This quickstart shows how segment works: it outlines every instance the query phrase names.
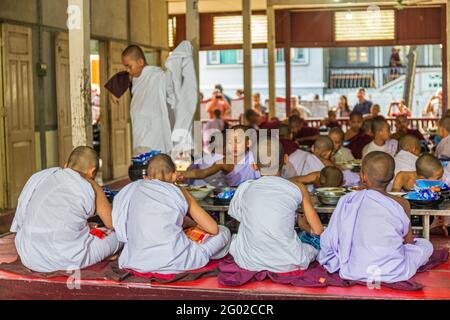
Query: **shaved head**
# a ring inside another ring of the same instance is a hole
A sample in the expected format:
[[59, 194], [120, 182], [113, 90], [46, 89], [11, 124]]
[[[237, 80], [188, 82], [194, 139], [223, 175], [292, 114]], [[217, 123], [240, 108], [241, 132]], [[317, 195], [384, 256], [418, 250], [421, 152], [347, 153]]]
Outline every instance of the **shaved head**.
[[171, 175], [175, 173], [176, 167], [173, 161], [169, 155], [163, 154], [159, 154], [150, 159], [148, 167], [148, 175], [150, 178], [157, 179], [163, 181], [170, 181]]
[[443, 118], [439, 121], [439, 127], [443, 128], [444, 129], [448, 132], [450, 133], [450, 117], [447, 116]]
[[66, 167], [86, 174], [93, 169], [95, 169], [93, 174], [94, 178], [99, 168], [99, 158], [97, 152], [93, 148], [86, 146], [81, 146], [74, 149], [70, 155], [67, 163]]
[[421, 147], [420, 142], [418, 138], [412, 135], [406, 135], [399, 140], [399, 149], [402, 150], [413, 153], [415, 153], [416, 150], [421, 150]]
[[317, 138], [314, 144], [314, 148], [315, 152], [322, 153], [324, 152], [333, 151], [334, 147], [333, 142], [328, 136], [321, 136]]
[[280, 138], [287, 138], [291, 134], [291, 130], [289, 126], [285, 124], [282, 124], [279, 129], [279, 134]]
[[143, 59], [145, 63], [146, 61], [145, 55], [143, 51], [140, 46], [134, 45], [130, 45], [122, 52], [122, 56], [125, 57], [129, 57], [133, 60], [138, 61], [139, 59]]
[[372, 132], [374, 135], [378, 132], [383, 130], [388, 125], [387, 121], [383, 118], [382, 117], [379, 117], [372, 119], [372, 123], [371, 126]]
[[426, 179], [430, 179], [432, 177], [436, 176], [440, 176], [443, 171], [443, 167], [439, 159], [431, 154], [426, 153], [419, 157], [417, 161], [416, 162], [416, 171], [418, 176], [425, 177]]
[[340, 187], [343, 185], [343, 181], [344, 177], [342, 171], [338, 168], [334, 166], [328, 166], [323, 169], [322, 170], [320, 174], [320, 183], [321, 187], [330, 187], [328, 188], [336, 187]]
[[370, 153], [363, 159], [362, 168], [362, 172], [369, 186], [385, 189], [394, 177], [395, 167], [395, 162], [393, 157], [388, 154], [384, 152], [379, 151], [375, 151]]
[[342, 142], [344, 140], [345, 134], [343, 130], [339, 127], [333, 127], [329, 132], [329, 136], [335, 136], [340, 138]]

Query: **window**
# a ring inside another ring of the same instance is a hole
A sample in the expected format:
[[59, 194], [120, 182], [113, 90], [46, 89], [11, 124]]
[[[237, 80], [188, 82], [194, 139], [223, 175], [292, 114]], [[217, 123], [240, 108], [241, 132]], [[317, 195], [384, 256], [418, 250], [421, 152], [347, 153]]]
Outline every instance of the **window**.
[[[242, 16], [215, 16], [213, 19], [213, 29], [214, 45], [218, 45], [243, 44], [243, 20]], [[267, 17], [264, 15], [254, 15], [252, 18], [252, 43], [267, 43]]]
[[241, 50], [223, 50], [219, 51], [208, 51], [207, 59], [208, 61], [208, 65], [225, 65], [242, 64], [243, 62], [243, 51]]
[[[291, 62], [299, 64], [308, 64], [309, 60], [308, 49], [298, 48], [291, 48]], [[276, 50], [276, 63], [284, 63], [285, 61], [285, 56], [284, 52], [285, 52], [283, 48], [279, 48], [277, 49]], [[264, 64], [268, 64], [268, 53], [267, 49], [264, 49], [264, 53], [263, 62]]]
[[208, 64], [211, 65], [216, 65], [221, 63], [220, 58], [220, 51], [208, 51]]
[[309, 64], [309, 50], [304, 48], [295, 48], [291, 49], [291, 54], [292, 62], [305, 65]]
[[360, 11], [335, 12], [334, 18], [335, 30], [335, 41], [353, 41], [376, 40], [395, 40], [395, 14], [394, 10], [381, 10], [377, 7], [373, 6], [372, 10]]
[[367, 47], [353, 47], [347, 49], [347, 62], [350, 64], [368, 64], [369, 62], [369, 48]]

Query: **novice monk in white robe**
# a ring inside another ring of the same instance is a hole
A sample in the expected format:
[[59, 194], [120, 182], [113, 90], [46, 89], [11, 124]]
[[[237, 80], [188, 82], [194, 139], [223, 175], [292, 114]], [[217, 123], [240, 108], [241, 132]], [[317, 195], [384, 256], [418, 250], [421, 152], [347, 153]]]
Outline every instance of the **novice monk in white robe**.
[[[414, 172], [416, 169], [416, 163], [418, 158], [421, 153], [421, 147], [420, 142], [415, 136], [411, 135], [406, 135], [400, 139], [399, 144], [399, 150], [400, 150], [394, 159], [395, 161], [395, 176], [401, 172]], [[388, 192], [392, 191], [393, 181], [388, 185], [387, 190]]]
[[132, 95], [130, 111], [131, 117], [133, 141], [133, 153], [137, 154], [151, 150], [159, 150], [162, 152], [168, 152], [172, 150], [172, 146], [171, 135], [172, 133], [167, 103], [167, 89], [165, 85], [160, 85], [167, 82], [165, 73], [161, 68], [147, 65], [146, 59], [142, 49], [138, 46], [133, 45], [126, 48], [122, 54], [122, 61], [127, 70], [132, 78]]
[[[313, 206], [308, 192], [304, 186], [281, 178], [281, 168], [288, 160], [280, 144], [279, 154], [272, 154], [270, 164], [261, 164], [261, 158], [258, 159], [258, 166], [264, 176], [258, 180], [245, 182], [238, 188], [230, 205], [229, 215], [240, 222], [239, 231], [232, 241], [230, 252], [236, 262], [241, 268], [252, 271], [288, 272], [301, 269], [307, 269], [310, 263], [314, 261], [318, 252], [314, 247], [301, 242], [294, 228], [296, 223], [300, 224], [301, 218], [297, 218], [296, 210], [302, 206], [313, 233], [320, 235], [323, 230], [322, 224]], [[259, 141], [259, 152], [269, 155], [271, 149], [267, 138]], [[274, 138], [275, 143], [279, 143]]]
[[390, 283], [408, 280], [415, 275], [419, 267], [427, 263], [433, 251], [433, 245], [426, 239], [414, 239], [412, 234], [409, 203], [405, 199], [388, 195], [385, 188], [394, 176], [395, 163], [391, 156], [383, 152], [376, 151], [369, 154], [364, 158], [362, 168], [362, 180], [368, 189], [363, 191], [351, 193], [341, 198], [332, 216], [328, 227], [321, 237], [321, 249], [318, 260], [330, 273], [338, 272], [343, 279], [365, 281], [372, 283], [376, 281]]
[[106, 238], [100, 239], [90, 234], [87, 219], [97, 213], [107, 228], [112, 228], [111, 207], [101, 187], [93, 180], [98, 169], [98, 155], [93, 149], [86, 147], [79, 147], [72, 152], [65, 169], [59, 168], [47, 169], [32, 176], [21, 193], [11, 232], [16, 232], [16, 247], [22, 262], [27, 268], [37, 272], [52, 272], [56, 271], [81, 269], [97, 263], [114, 254], [119, 248], [119, 243], [114, 232], [110, 233]]
[[[210, 260], [223, 258], [228, 252], [231, 235], [229, 230], [223, 226], [218, 226], [211, 216], [200, 207], [190, 193], [179, 188], [172, 183], [176, 180], [176, 168], [170, 157], [163, 153], [151, 159], [149, 165], [149, 178], [132, 183], [119, 192], [114, 201], [113, 216], [113, 224], [120, 241], [124, 243], [124, 248], [119, 259], [119, 267], [129, 269], [142, 273], [154, 272], [164, 274], [175, 274], [197, 269], [204, 267]], [[189, 239], [183, 231], [183, 227], [190, 227], [195, 225], [213, 236], [201, 244], [197, 243]], [[187, 213], [191, 216], [193, 220], [186, 218]]]
[[297, 150], [289, 156], [289, 162], [283, 169], [282, 177], [288, 179], [298, 176], [305, 176], [314, 172], [319, 172], [326, 166], [332, 166], [334, 165], [331, 158], [334, 148], [333, 141], [327, 136], [320, 136], [315, 142], [312, 148], [312, 153], [306, 152], [302, 150]]
[[373, 141], [365, 146], [362, 153], [363, 158], [371, 152], [376, 151], [381, 151], [387, 153], [393, 157], [396, 155], [398, 147], [398, 141], [390, 138], [390, 127], [388, 123], [385, 119], [381, 118], [376, 118], [371, 120], [372, 124], [371, 123], [372, 132], [374, 139]]
[[259, 171], [254, 168], [255, 161], [253, 157], [253, 153], [249, 151], [250, 143], [250, 139], [247, 132], [248, 128], [243, 126], [234, 126], [231, 130], [227, 130], [226, 139], [224, 139], [226, 156], [205, 169], [198, 169], [190, 170], [182, 174], [179, 178], [181, 180], [191, 179], [198, 180], [198, 179], [203, 180], [216, 175], [218, 173], [223, 173], [223, 179], [228, 187], [237, 187], [245, 181], [258, 179], [260, 175]]

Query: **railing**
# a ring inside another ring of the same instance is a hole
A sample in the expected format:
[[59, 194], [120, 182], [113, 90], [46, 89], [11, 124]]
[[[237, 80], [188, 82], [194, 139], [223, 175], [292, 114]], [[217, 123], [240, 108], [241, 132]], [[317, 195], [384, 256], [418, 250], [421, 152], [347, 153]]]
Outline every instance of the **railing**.
[[[419, 117], [421, 118], [408, 118], [410, 125], [410, 129], [416, 129], [421, 131], [425, 131], [431, 128], [435, 128], [439, 119], [437, 118], [425, 118]], [[321, 127], [321, 122], [323, 119], [314, 118], [310, 118], [305, 120], [310, 127], [319, 128]], [[345, 132], [349, 127], [349, 118], [339, 118], [338, 121], [341, 125], [342, 128]], [[389, 117], [385, 119], [390, 123], [391, 129], [395, 130], [395, 117]]]
[[[365, 88], [375, 88], [380, 87], [398, 78], [406, 73], [406, 66], [397, 67], [381, 66], [377, 66], [357, 67], [347, 66], [345, 67], [329, 67], [329, 79], [328, 83], [330, 89], [343, 89], [364, 87]], [[440, 67], [442, 66], [417, 66], [417, 68], [424, 69]]]

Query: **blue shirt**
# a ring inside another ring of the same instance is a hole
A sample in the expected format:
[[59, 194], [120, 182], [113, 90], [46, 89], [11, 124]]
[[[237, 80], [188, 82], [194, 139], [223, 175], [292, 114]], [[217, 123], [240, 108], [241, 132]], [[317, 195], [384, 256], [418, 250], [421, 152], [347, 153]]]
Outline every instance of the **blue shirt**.
[[362, 115], [369, 114], [370, 112], [370, 110], [373, 104], [371, 101], [367, 100], [366, 100], [362, 103], [357, 103], [354, 108], [353, 111], [357, 111], [361, 113]]

